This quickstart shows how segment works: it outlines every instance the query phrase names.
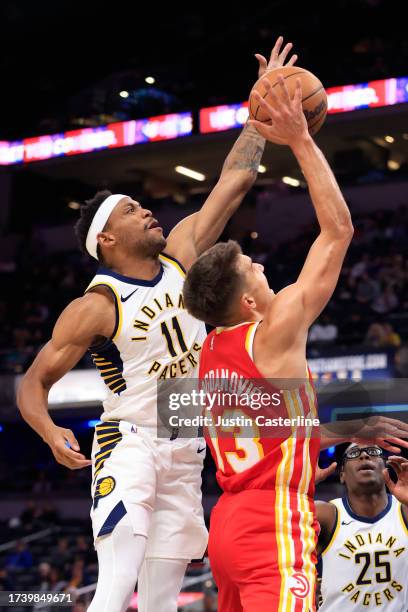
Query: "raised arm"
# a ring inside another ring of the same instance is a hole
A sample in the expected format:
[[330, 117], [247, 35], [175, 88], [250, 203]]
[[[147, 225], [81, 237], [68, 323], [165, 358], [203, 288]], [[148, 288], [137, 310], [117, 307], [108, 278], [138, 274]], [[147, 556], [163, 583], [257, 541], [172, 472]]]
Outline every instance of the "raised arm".
[[[220, 178], [200, 210], [196, 213], [183, 220], [173, 229], [168, 238], [166, 252], [180, 260], [187, 269], [192, 265], [198, 256], [217, 241], [228, 221], [241, 203], [244, 197], [256, 180], [258, 169], [265, 146], [265, 139], [259, 134], [255, 128], [247, 123], [226, 159], [223, 166]], [[269, 63], [262, 55], [256, 54], [259, 64], [258, 78], [262, 76], [266, 71], [285, 65], [286, 58], [292, 47], [290, 42], [281, 50], [283, 38], [279, 37], [271, 53]], [[293, 55], [286, 64], [291, 65], [295, 63], [297, 56]]]
[[114, 329], [115, 317], [114, 304], [107, 295], [93, 292], [73, 301], [61, 314], [54, 328], [52, 338], [39, 353], [20, 383], [17, 395], [17, 405], [24, 419], [42, 438], [50, 447], [57, 462], [72, 469], [82, 468], [92, 464], [79, 451], [79, 446], [72, 431], [55, 425], [48, 412], [48, 395], [52, 385], [73, 368], [98, 337], [110, 337]]
[[279, 77], [280, 97], [275, 94], [268, 81], [264, 81], [273, 99], [273, 107], [258, 95], [258, 102], [269, 114], [272, 120], [272, 126], [255, 121], [250, 121], [266, 139], [272, 142], [289, 145], [299, 164], [307, 182], [311, 198], [320, 227], [320, 234], [312, 245], [297, 282], [284, 290], [292, 303], [298, 299], [301, 315], [297, 323], [302, 332], [306, 331], [324, 308], [334, 291], [346, 252], [353, 235], [353, 228], [349, 211], [333, 173], [324, 156], [309, 134], [302, 108], [302, 93], [299, 79], [293, 99], [289, 95], [283, 77]]

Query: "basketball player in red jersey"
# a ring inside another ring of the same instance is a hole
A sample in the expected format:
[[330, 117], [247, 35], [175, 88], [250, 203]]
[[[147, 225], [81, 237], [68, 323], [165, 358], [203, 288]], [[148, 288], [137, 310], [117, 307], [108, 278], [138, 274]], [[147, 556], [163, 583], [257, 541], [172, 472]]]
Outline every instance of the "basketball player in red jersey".
[[[302, 109], [300, 81], [291, 100], [282, 77], [279, 81], [281, 97], [275, 95], [273, 109], [258, 96], [259, 102], [272, 118], [272, 125], [252, 123], [268, 141], [290, 146], [305, 176], [321, 231], [311, 248], [297, 281], [276, 294], [269, 288], [262, 265], [252, 262], [233, 241], [216, 245], [203, 254], [190, 269], [184, 287], [185, 305], [192, 315], [215, 326], [204, 343], [200, 364], [200, 378], [207, 389], [216, 390], [218, 379], [249, 381], [267, 389], [275, 379], [296, 379], [302, 383], [282, 393], [279, 413], [291, 417], [317, 417], [316, 397], [306, 362], [306, 344], [308, 329], [326, 305], [334, 290], [353, 231], [349, 210], [327, 161], [310, 136]], [[219, 590], [219, 612], [309, 612], [315, 609], [315, 550], [317, 530], [313, 503], [315, 471], [321, 443], [317, 431], [298, 436], [281, 434], [264, 436], [261, 427], [254, 427], [252, 435], [238, 426], [226, 426], [230, 433], [222, 431], [222, 426], [207, 428], [206, 436], [217, 467], [217, 479], [224, 492], [212, 513], [209, 548], [211, 565]], [[391, 449], [389, 442], [404, 443], [394, 435], [405, 435], [392, 422], [388, 442], [383, 440], [382, 445]], [[251, 408], [235, 409], [234, 416], [250, 415]]]

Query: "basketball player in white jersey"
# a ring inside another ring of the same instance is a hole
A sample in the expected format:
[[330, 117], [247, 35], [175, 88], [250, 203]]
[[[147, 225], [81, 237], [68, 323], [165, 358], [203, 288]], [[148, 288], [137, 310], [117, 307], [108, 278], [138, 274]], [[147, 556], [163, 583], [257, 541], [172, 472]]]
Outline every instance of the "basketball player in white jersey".
[[[158, 379], [198, 376], [197, 366], [205, 331], [204, 325], [190, 316], [184, 308], [182, 293], [184, 273], [201, 253], [216, 242], [227, 222], [255, 181], [265, 142], [253, 127], [246, 126], [226, 160], [219, 180], [200, 211], [179, 223], [165, 239], [161, 228], [150, 212], [129, 196], [107, 192], [98, 193], [82, 210], [76, 230], [81, 244], [102, 265], [83, 296], [69, 304], [56, 323], [52, 338], [40, 352], [25, 376], [19, 390], [18, 404], [23, 417], [50, 447], [57, 461], [73, 470], [92, 464], [92, 521], [99, 566], [98, 586], [89, 610], [93, 612], [117, 612], [126, 610], [138, 579], [139, 609], [143, 612], [176, 612], [177, 598], [188, 561], [203, 555], [208, 542], [201, 502], [201, 473], [205, 448], [203, 439], [178, 440], [174, 431], [166, 440], [157, 438], [156, 386]], [[100, 424], [96, 429], [91, 462], [82, 455], [73, 432], [56, 426], [48, 413], [47, 400], [50, 387], [75, 365], [88, 349], [109, 391]], [[283, 40], [281, 36], [276, 42], [269, 61], [257, 54], [260, 77], [267, 70], [284, 65], [292, 44], [282, 47]], [[287, 63], [292, 66], [297, 59], [294, 54]]]
[[[324, 612], [349, 612], [357, 610], [374, 609], [389, 612], [407, 612], [408, 605], [408, 460], [395, 456], [388, 457], [388, 463], [396, 472], [399, 481], [394, 484], [385, 466], [383, 450], [375, 445], [351, 444], [344, 453], [340, 473], [340, 480], [345, 486], [345, 495], [328, 503], [316, 501], [316, 515], [321, 527], [317, 552], [321, 554], [322, 566], [321, 596], [324, 602], [319, 609]], [[386, 484], [392, 493], [387, 495]]]

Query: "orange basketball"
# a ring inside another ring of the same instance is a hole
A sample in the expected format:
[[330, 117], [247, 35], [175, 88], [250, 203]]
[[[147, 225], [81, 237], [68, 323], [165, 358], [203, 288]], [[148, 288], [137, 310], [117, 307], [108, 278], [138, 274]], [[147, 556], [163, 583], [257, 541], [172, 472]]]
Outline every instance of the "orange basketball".
[[299, 78], [301, 82], [302, 92], [302, 104], [304, 113], [307, 121], [310, 134], [316, 134], [323, 124], [327, 113], [327, 96], [324, 87], [318, 78], [310, 72], [297, 66], [284, 66], [268, 72], [256, 82], [250, 94], [249, 101], [249, 114], [251, 119], [255, 119], [261, 122], [270, 123], [271, 121], [268, 115], [260, 106], [253, 95], [253, 91], [257, 91], [272, 107], [274, 103], [273, 100], [262, 82], [267, 77], [277, 95], [280, 95], [280, 89], [277, 78], [281, 73], [285, 79], [285, 83], [291, 97], [293, 96], [296, 85], [296, 79]]

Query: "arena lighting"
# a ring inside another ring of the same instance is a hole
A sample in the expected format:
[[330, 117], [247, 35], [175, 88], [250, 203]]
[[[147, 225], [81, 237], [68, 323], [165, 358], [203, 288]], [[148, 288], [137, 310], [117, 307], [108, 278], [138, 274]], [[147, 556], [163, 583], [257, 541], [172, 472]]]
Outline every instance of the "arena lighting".
[[1, 424], [0, 426], [0, 432], [4, 431], [3, 430], [3, 426]]
[[258, 237], [258, 232], [254, 231], [253, 230], [250, 234], [250, 237], [253, 239], [257, 239]]
[[261, 164], [258, 167], [258, 172], [261, 173], [265, 173], [267, 170], [266, 166], [265, 166]]
[[78, 202], [74, 201], [70, 201], [67, 206], [71, 209], [75, 210], [79, 210], [80, 208], [80, 204]]
[[115, 123], [96, 127], [73, 130], [56, 134], [41, 136], [12, 142], [0, 141], [0, 166], [46, 160], [57, 157], [70, 156], [106, 149], [131, 146], [147, 142], [155, 142], [174, 139], [192, 134], [193, 122], [192, 112], [183, 112]]
[[206, 177], [205, 176], [205, 175], [183, 166], [176, 166], [174, 170], [180, 174], [181, 174], [198, 181], [204, 181]]
[[95, 419], [97, 420], [88, 420], [86, 423], [88, 428], [93, 428], [101, 422], [99, 419]]
[[125, 90], [121, 90], [123, 91], [120, 91], [119, 96], [123, 98], [128, 98], [129, 96], [129, 92]]
[[387, 163], [388, 170], [395, 171], [399, 169], [401, 164], [398, 161], [394, 160], [389, 160]]
[[[360, 109], [388, 106], [408, 102], [408, 76], [399, 78], [392, 78], [351, 85], [332, 87], [326, 89], [328, 100], [328, 114], [342, 113]], [[243, 126], [248, 118], [248, 102], [233, 104], [204, 108], [200, 109], [200, 130], [202, 134], [222, 131]]]
[[291, 177], [285, 176], [283, 177], [282, 178], [282, 182], [288, 185], [295, 187], [299, 187], [300, 185], [300, 181]]
[[395, 139], [393, 139], [395, 138], [389, 135], [388, 135], [384, 137], [384, 140], [389, 143], [393, 143]]
[[155, 83], [155, 78], [150, 76], [145, 78], [145, 82], [151, 85]]

